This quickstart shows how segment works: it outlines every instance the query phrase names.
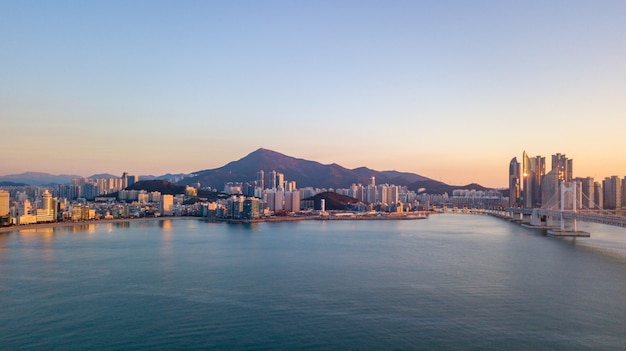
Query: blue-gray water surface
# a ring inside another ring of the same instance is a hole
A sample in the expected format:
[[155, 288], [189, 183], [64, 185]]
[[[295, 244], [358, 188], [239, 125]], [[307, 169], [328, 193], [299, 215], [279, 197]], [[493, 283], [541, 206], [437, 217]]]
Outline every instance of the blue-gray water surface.
[[459, 215], [437, 215], [425, 220], [403, 221], [312, 221], [237, 225], [186, 220], [171, 220], [89, 225], [79, 227], [16, 231], [0, 235], [0, 348], [8, 350], [175, 350], [273, 350], [277, 349], [330, 350], [588, 350], [626, 348], [626, 229], [593, 224], [578, 224], [593, 235], [590, 239], [558, 240], [505, 221], [485, 216]]

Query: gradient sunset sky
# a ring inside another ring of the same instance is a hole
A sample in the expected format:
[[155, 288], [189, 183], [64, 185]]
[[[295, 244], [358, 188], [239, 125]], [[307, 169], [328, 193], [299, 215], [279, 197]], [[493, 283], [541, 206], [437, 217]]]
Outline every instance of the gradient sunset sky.
[[293, 156], [352, 168], [365, 166], [376, 169], [413, 172], [452, 184], [478, 183], [494, 187], [506, 187], [509, 160], [526, 150], [530, 156], [544, 155], [550, 168], [550, 155], [561, 152], [574, 159], [574, 176], [626, 176], [626, 1], [116, 1], [0, 1], [0, 6], [0, 130], [2, 149], [0, 175], [34, 171], [88, 176], [95, 173], [159, 174], [189, 172], [218, 167], [262, 147]]

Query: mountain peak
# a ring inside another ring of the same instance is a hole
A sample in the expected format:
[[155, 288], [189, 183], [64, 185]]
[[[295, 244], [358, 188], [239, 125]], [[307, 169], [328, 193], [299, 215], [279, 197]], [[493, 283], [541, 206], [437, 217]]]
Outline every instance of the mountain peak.
[[209, 186], [220, 189], [224, 186], [224, 182], [244, 182], [256, 180], [259, 169], [265, 171], [266, 176], [273, 170], [284, 174], [284, 180], [296, 181], [298, 187], [304, 187], [308, 186], [326, 188], [346, 188], [355, 183], [368, 184], [370, 176], [375, 176], [378, 183], [386, 183], [400, 185], [407, 185], [418, 180], [426, 180], [429, 179], [412, 173], [389, 172], [380, 172], [363, 167], [356, 170], [351, 170], [334, 163], [327, 165], [314, 161], [297, 158], [264, 148], [259, 148], [239, 160], [231, 162], [219, 168], [196, 172], [196, 176], [187, 178], [182, 181], [183, 184], [195, 184], [199, 182], [204, 186]]

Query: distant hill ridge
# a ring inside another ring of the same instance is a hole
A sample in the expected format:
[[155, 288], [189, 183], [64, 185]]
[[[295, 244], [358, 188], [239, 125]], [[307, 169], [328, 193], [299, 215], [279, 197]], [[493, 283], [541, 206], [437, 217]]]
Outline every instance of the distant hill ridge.
[[231, 162], [218, 168], [195, 172], [195, 176], [186, 178], [178, 183], [192, 185], [200, 182], [202, 186], [210, 186], [220, 189], [227, 182], [242, 182], [255, 180], [258, 171], [263, 170], [267, 173], [273, 170], [284, 174], [286, 180], [294, 180], [299, 188], [307, 186], [325, 188], [346, 188], [355, 183], [367, 184], [373, 175], [378, 183], [392, 183], [398, 185], [408, 185], [417, 181], [431, 180], [426, 177], [412, 173], [393, 171], [378, 171], [363, 167], [352, 169], [348, 169], [335, 163], [326, 165], [313, 161], [292, 157], [270, 150], [260, 148], [239, 160]]
[[[486, 188], [474, 183], [462, 186], [449, 185], [414, 173], [394, 171], [378, 171], [365, 167], [350, 169], [341, 166], [335, 163], [327, 164], [288, 156], [275, 151], [260, 148], [238, 160], [230, 162], [222, 167], [200, 171], [190, 174], [168, 174], [160, 176], [139, 176], [140, 181], [147, 180], [166, 180], [177, 181], [178, 186], [187, 185], [197, 186], [199, 182], [203, 188], [209, 186], [218, 190], [222, 190], [226, 182], [244, 182], [256, 180], [256, 173], [260, 170], [266, 171], [266, 175], [273, 170], [284, 174], [286, 180], [294, 180], [299, 188], [310, 186], [318, 188], [349, 188], [353, 183], [367, 185], [373, 175], [378, 185], [385, 183], [406, 186], [411, 190], [433, 194], [451, 193], [455, 189], [485, 190]], [[73, 178], [84, 178], [78, 175], [55, 175], [38, 172], [28, 172], [20, 174], [0, 176], [0, 182], [17, 183], [37, 186], [55, 184], [69, 184]], [[120, 178], [111, 174], [93, 174], [90, 178]]]

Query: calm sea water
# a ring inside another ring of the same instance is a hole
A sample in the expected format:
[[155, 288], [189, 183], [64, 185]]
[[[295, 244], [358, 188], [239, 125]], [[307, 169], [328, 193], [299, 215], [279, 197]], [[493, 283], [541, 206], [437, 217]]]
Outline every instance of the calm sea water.
[[244, 225], [210, 224], [192, 220], [174, 220], [97, 225], [0, 234], [0, 348], [10, 350], [132, 350], [213, 349], [262, 350], [285, 349], [324, 350], [586, 350], [626, 348], [626, 229], [592, 224], [578, 225], [593, 234], [590, 239], [565, 240], [546, 237], [537, 232], [491, 217], [464, 215], [437, 215], [421, 221], [314, 221]]

